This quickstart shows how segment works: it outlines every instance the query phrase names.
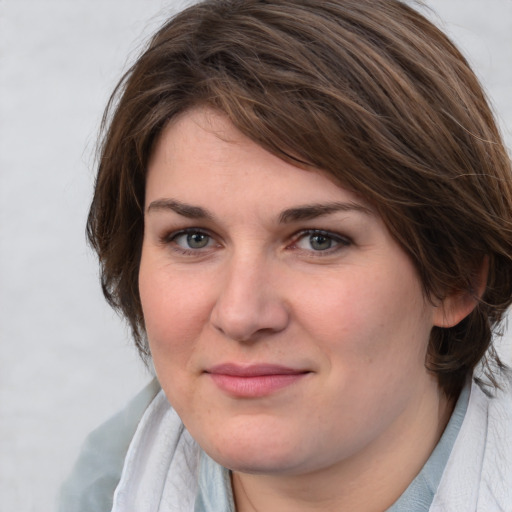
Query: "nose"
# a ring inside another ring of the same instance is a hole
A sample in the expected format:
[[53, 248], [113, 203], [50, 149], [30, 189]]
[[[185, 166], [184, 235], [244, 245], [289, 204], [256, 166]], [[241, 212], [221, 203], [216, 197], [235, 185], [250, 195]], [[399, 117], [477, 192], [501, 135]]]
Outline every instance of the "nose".
[[225, 336], [234, 340], [244, 342], [250, 342], [283, 331], [289, 323], [289, 310], [283, 296], [279, 293], [277, 285], [279, 278], [272, 266], [264, 261], [250, 261], [242, 259], [236, 262], [232, 260], [220, 282], [220, 289], [215, 303], [211, 312], [211, 322], [215, 329], [219, 331]]

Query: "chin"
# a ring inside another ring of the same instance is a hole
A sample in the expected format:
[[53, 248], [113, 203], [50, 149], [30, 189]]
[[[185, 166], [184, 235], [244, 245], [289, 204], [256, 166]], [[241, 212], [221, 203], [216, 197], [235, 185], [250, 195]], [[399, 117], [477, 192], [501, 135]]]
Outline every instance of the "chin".
[[252, 457], [247, 454], [240, 454], [236, 455], [230, 454], [220, 454], [214, 453], [209, 455], [221, 465], [235, 472], [251, 474], [290, 474], [296, 472], [299, 466], [300, 466], [292, 455], [276, 457], [275, 453], [268, 457], [264, 457], [261, 453], [256, 456]]
[[186, 418], [185, 424], [191, 435], [211, 458], [224, 467], [237, 472], [260, 474], [291, 474], [313, 461], [323, 449], [318, 435], [311, 436], [309, 432], [317, 430], [309, 425], [304, 425], [304, 419], [295, 418], [288, 415], [266, 413], [256, 413], [202, 417], [198, 418]]
[[300, 443], [291, 443], [280, 438], [268, 439], [263, 438], [257, 439], [248, 437], [245, 441], [241, 439], [235, 440], [234, 438], [229, 442], [211, 446], [203, 446], [204, 450], [210, 457], [223, 466], [233, 471], [254, 474], [280, 474], [293, 473], [300, 465], [301, 454], [296, 450]]

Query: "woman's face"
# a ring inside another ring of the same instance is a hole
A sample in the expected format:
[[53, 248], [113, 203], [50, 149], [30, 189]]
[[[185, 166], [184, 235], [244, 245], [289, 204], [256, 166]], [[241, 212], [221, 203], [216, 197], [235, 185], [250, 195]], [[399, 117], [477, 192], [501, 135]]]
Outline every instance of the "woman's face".
[[332, 466], [380, 447], [384, 450], [426, 421], [426, 413], [436, 415], [428, 401], [439, 393], [435, 379], [424, 368], [429, 334], [440, 312], [423, 297], [421, 284], [412, 263], [392, 237], [375, 211], [363, 199], [333, 183], [325, 173], [302, 170], [279, 159], [244, 137], [221, 115], [207, 109], [195, 109], [182, 115], [165, 129], [149, 163], [145, 209], [145, 229], [139, 283], [146, 328], [157, 376], [169, 400], [188, 429], [207, 453], [226, 467], [242, 472], [300, 474]]

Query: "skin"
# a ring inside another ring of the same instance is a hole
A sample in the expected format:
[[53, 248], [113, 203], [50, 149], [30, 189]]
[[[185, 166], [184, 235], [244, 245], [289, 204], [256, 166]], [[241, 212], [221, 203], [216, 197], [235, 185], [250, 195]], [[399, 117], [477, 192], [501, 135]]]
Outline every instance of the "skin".
[[[393, 504], [426, 462], [447, 423], [452, 406], [440, 391], [435, 378], [424, 367], [430, 331], [434, 325], [446, 326], [457, 322], [469, 311], [467, 301], [454, 300], [434, 305], [425, 299], [415, 267], [367, 202], [334, 183], [326, 172], [302, 170], [272, 155], [239, 133], [224, 116], [211, 110], [196, 108], [173, 120], [163, 132], [149, 163], [145, 207], [145, 228], [139, 282], [146, 328], [157, 376], [167, 396], [193, 437], [212, 458], [231, 470], [237, 511], [359, 510], [380, 511]], [[247, 395], [226, 391], [212, 375], [212, 368], [229, 363], [244, 368], [257, 364], [281, 365], [301, 374], [277, 389], [248, 387]]]

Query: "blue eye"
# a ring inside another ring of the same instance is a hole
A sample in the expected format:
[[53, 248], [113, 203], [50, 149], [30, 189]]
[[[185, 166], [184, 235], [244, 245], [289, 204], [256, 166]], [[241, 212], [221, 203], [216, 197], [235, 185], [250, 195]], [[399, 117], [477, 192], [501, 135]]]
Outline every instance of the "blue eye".
[[350, 245], [350, 241], [346, 238], [335, 234], [320, 230], [308, 230], [310, 231], [303, 232], [297, 240], [295, 245], [298, 249], [317, 252], [325, 252], [335, 250]]
[[333, 239], [325, 235], [321, 234], [315, 234], [309, 236], [309, 243], [311, 247], [315, 250], [321, 251], [326, 250], [332, 248], [334, 241]]
[[205, 248], [210, 246], [212, 242], [211, 238], [208, 234], [201, 231], [195, 230], [191, 230], [182, 232], [175, 235], [171, 240], [182, 249], [191, 250], [196, 250]]

